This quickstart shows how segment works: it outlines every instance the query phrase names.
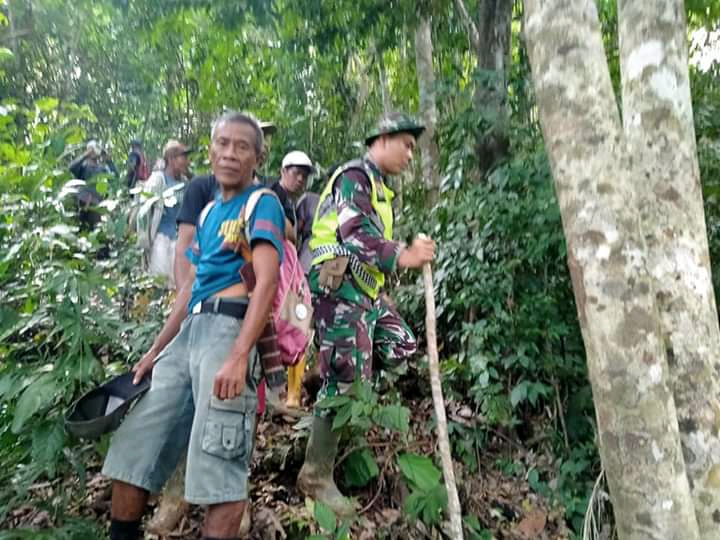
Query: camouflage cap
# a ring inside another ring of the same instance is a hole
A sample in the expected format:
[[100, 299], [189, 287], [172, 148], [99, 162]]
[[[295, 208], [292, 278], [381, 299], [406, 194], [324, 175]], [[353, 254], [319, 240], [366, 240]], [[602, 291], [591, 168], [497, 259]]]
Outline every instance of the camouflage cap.
[[391, 134], [405, 132], [412, 134], [416, 139], [425, 130], [425, 126], [418, 123], [408, 115], [401, 113], [391, 113], [381, 117], [375, 127], [365, 139], [366, 146], [370, 146], [375, 139], [384, 134]]

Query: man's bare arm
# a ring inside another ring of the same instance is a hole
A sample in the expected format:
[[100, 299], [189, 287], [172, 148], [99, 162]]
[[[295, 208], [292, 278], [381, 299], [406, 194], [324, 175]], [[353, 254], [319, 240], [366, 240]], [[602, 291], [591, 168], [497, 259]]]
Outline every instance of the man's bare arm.
[[[178, 232], [174, 257], [174, 276], [177, 289], [181, 290], [184, 285], [189, 279], [191, 284], [194, 277], [193, 267], [186, 255], [187, 248], [192, 244], [195, 234], [196, 226], [186, 223], [180, 223], [178, 227]], [[190, 277], [192, 271], [193, 276]]]
[[279, 254], [273, 245], [264, 241], [259, 241], [254, 246], [252, 251], [253, 265], [256, 282], [240, 332], [223, 366], [215, 377], [213, 393], [220, 399], [231, 399], [241, 394], [244, 389], [250, 352], [261, 334], [270, 314], [279, 278]]

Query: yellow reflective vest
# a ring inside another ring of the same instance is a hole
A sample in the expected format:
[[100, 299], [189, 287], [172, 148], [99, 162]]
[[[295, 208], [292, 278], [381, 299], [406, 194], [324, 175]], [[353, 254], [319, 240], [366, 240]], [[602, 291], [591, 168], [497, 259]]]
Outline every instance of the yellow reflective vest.
[[373, 300], [377, 298], [385, 281], [385, 275], [378, 267], [360, 261], [358, 257], [338, 242], [338, 229], [339, 225], [336, 205], [333, 198], [333, 186], [338, 177], [350, 169], [362, 169], [369, 178], [371, 187], [371, 204], [377, 216], [368, 216], [378, 227], [386, 240], [392, 240], [393, 222], [392, 200], [395, 194], [383, 181], [382, 177], [378, 174], [363, 160], [353, 160], [338, 168], [331, 176], [320, 196], [313, 222], [311, 239], [309, 245], [313, 255], [312, 267], [339, 256], [348, 256], [351, 275], [359, 288]]

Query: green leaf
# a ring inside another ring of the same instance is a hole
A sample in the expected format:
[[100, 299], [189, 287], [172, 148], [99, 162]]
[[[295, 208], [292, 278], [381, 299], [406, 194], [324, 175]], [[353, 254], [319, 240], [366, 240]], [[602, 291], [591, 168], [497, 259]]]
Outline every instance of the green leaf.
[[4, 47], [0, 47], [0, 62], [12, 59], [14, 56], [13, 52], [9, 49]]
[[33, 430], [32, 437], [32, 447], [31, 454], [33, 462], [43, 467], [51, 478], [55, 476], [57, 464], [64, 454], [62, 452], [65, 440], [65, 434], [63, 422], [57, 420], [52, 423], [44, 423]]
[[49, 112], [55, 110], [59, 104], [59, 99], [50, 97], [46, 97], [40, 99], [35, 102], [36, 107], [43, 112]]
[[350, 397], [343, 395], [338, 396], [327, 397], [322, 400], [316, 404], [316, 407], [321, 408], [335, 408], [349, 403], [352, 401]]
[[409, 409], [401, 405], [397, 404], [380, 407], [376, 415], [375, 421], [382, 426], [402, 433], [407, 433], [409, 430], [409, 423], [410, 413]]
[[422, 491], [428, 491], [434, 488], [438, 483], [441, 477], [441, 471], [433, 464], [432, 460], [424, 456], [410, 453], [398, 455], [397, 462], [405, 478], [412, 488]]
[[49, 154], [54, 157], [58, 157], [62, 154], [65, 149], [66, 144], [65, 139], [62, 135], [55, 135], [51, 140], [49, 146], [48, 145]]
[[337, 531], [335, 535], [335, 540], [348, 540], [350, 537], [350, 523], [346, 521], [343, 521]]
[[375, 403], [377, 397], [374, 391], [373, 391], [371, 383], [367, 381], [361, 380], [362, 381], [357, 381], [353, 384], [352, 391], [356, 396], [358, 401], [361, 402]]
[[368, 482], [379, 474], [379, 470], [372, 453], [366, 448], [353, 452], [348, 456], [343, 468], [345, 481], [349, 486], [360, 487], [367, 485]]
[[469, 540], [492, 540], [493, 536], [491, 532], [484, 528], [480, 523], [477, 517], [472, 515], [470, 516], [464, 516], [463, 521], [465, 526], [468, 530], [469, 534]]
[[513, 407], [517, 406], [519, 403], [527, 399], [528, 387], [528, 381], [522, 381], [513, 388], [511, 393], [510, 400]]
[[95, 187], [98, 193], [104, 196], [108, 194], [109, 190], [109, 184], [107, 180], [108, 179], [101, 179], [96, 182]]
[[336, 528], [336, 515], [330, 507], [319, 501], [315, 501], [313, 513], [315, 518], [322, 530], [332, 534]]
[[348, 404], [337, 409], [335, 417], [333, 420], [332, 430], [337, 430], [348, 424], [351, 418], [352, 414], [352, 407]]
[[14, 310], [0, 307], [0, 342], [5, 340], [10, 336], [16, 333], [19, 328], [23, 323], [19, 314]]
[[430, 490], [415, 490], [406, 498], [404, 506], [406, 512], [416, 518], [420, 518], [425, 524], [432, 525], [439, 523], [442, 517], [442, 513], [447, 504], [447, 494], [444, 486], [438, 484]]
[[0, 400], [13, 388], [17, 380], [16, 374], [10, 373], [5, 373], [0, 379]]
[[28, 419], [44, 406], [53, 400], [57, 386], [54, 376], [50, 373], [45, 373], [39, 377], [24, 390], [17, 403], [11, 429], [13, 433], [18, 434], [23, 428]]

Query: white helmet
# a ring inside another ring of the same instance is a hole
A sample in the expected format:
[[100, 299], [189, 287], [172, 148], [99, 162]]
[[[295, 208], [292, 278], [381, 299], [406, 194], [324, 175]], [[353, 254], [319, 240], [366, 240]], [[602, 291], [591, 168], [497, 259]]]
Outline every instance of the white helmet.
[[306, 167], [314, 171], [314, 168], [311, 160], [308, 155], [301, 151], [291, 151], [283, 158], [281, 167], [284, 169], [291, 166], [297, 166]]

